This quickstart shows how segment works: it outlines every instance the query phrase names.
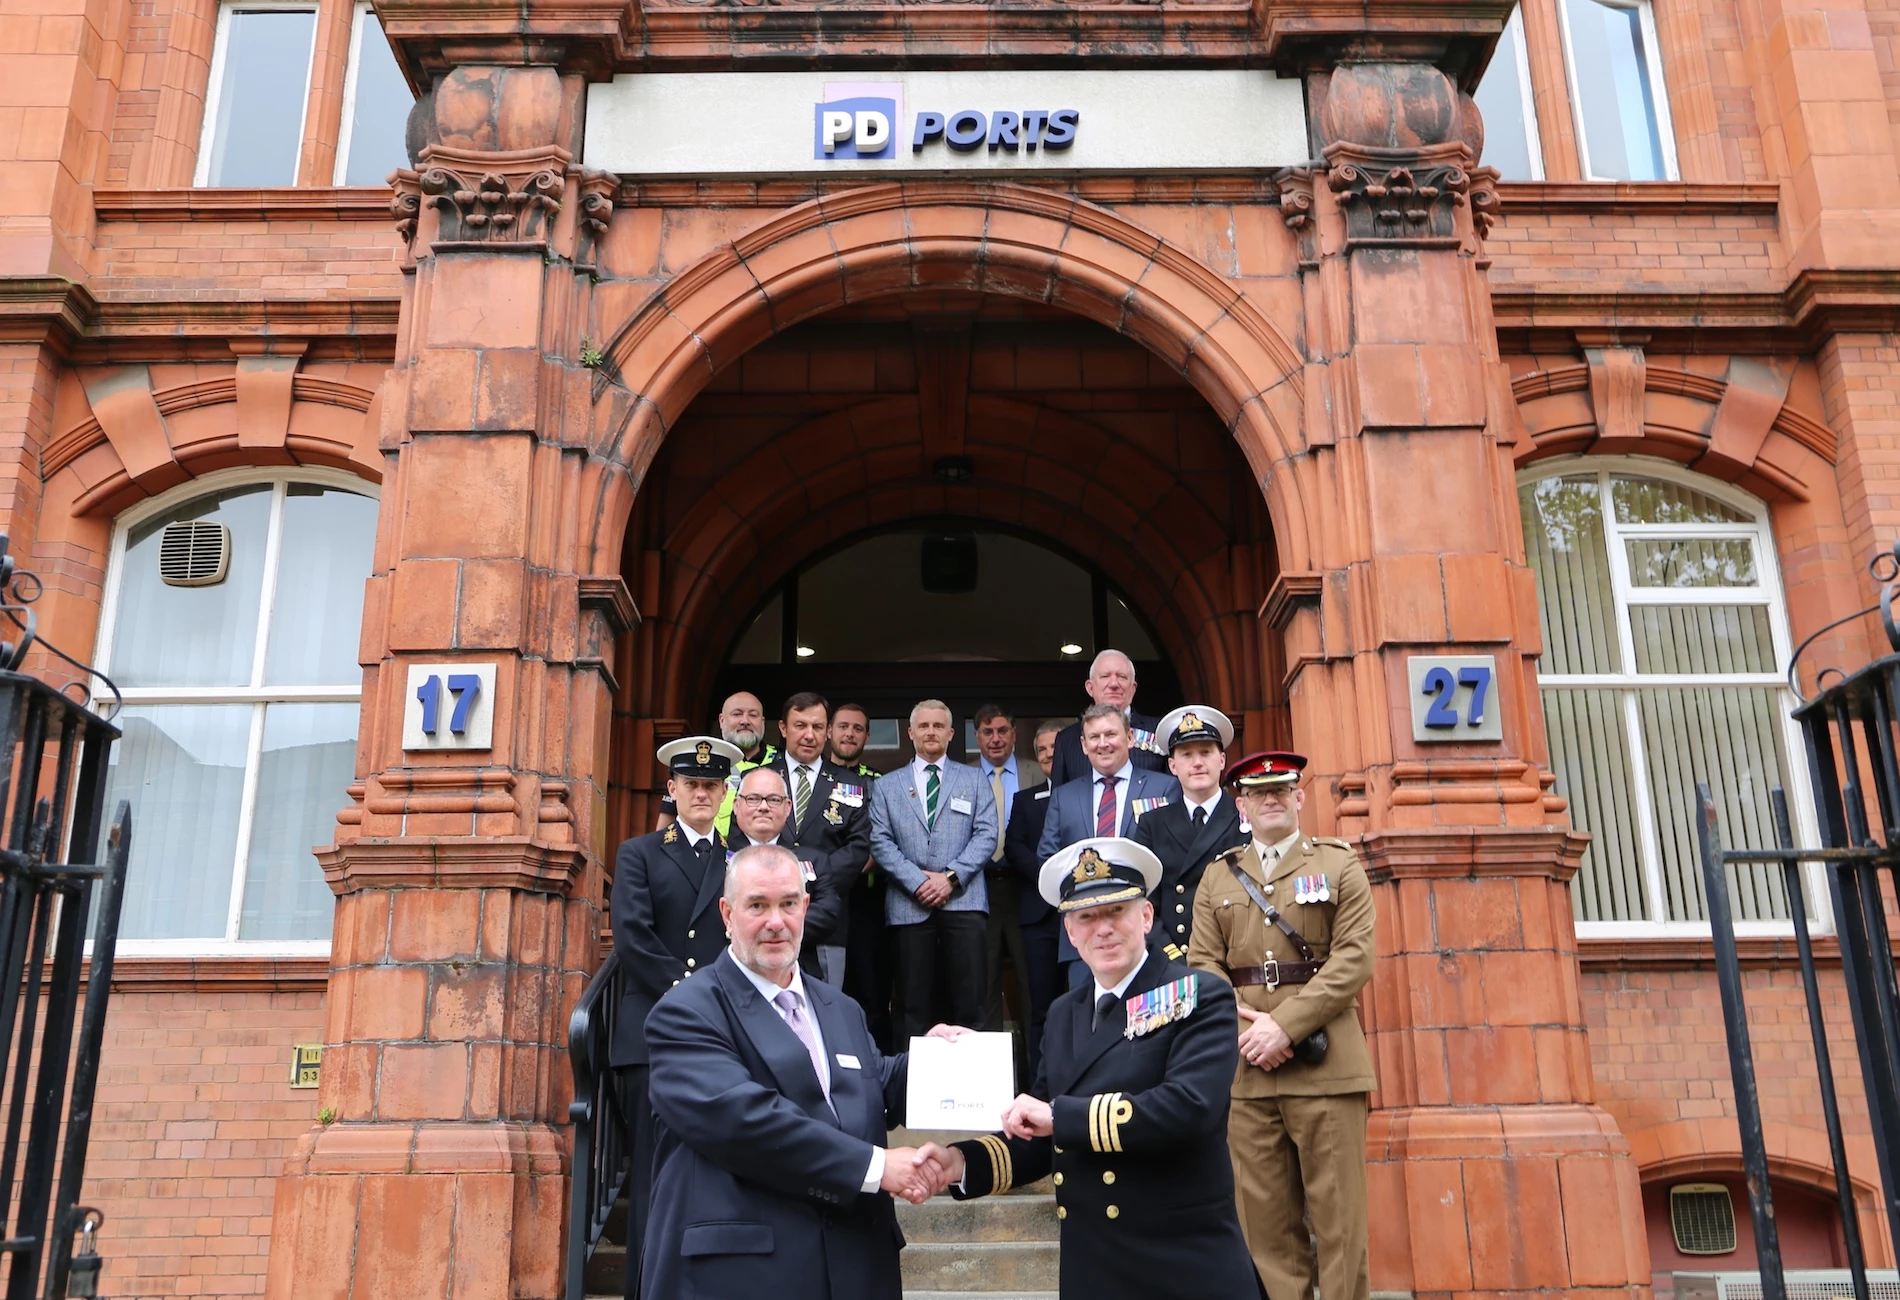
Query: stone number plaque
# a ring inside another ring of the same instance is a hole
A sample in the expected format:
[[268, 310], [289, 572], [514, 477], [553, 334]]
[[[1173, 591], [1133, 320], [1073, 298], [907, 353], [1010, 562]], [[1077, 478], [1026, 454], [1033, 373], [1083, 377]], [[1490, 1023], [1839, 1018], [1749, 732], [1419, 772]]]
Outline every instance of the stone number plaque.
[[408, 669], [403, 732], [404, 750], [486, 750], [492, 748], [496, 663], [457, 663], [453, 664], [411, 664]]
[[1494, 656], [1416, 655], [1407, 657], [1414, 741], [1425, 743], [1465, 743], [1499, 741], [1503, 738], [1496, 689], [1496, 661]]

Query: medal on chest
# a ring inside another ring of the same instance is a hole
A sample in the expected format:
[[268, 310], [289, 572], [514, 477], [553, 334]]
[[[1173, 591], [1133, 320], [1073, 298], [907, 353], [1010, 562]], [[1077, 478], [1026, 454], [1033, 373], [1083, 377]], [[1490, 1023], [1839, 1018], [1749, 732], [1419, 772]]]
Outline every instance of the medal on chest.
[[1332, 896], [1329, 877], [1325, 874], [1295, 876], [1293, 881], [1294, 901], [1300, 904], [1322, 903], [1330, 901]]
[[1127, 1021], [1124, 1036], [1131, 1040], [1173, 1022], [1186, 1019], [1196, 1008], [1198, 996], [1198, 979], [1192, 975], [1168, 983], [1129, 999], [1126, 1005]]

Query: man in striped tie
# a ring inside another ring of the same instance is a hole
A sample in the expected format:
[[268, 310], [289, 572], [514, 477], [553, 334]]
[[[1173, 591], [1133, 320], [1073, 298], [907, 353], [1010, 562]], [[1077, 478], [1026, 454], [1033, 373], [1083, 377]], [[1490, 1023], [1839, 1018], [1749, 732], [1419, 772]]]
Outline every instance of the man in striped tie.
[[[872, 789], [871, 842], [872, 853], [893, 884], [886, 891], [886, 914], [893, 945], [896, 1036], [900, 1049], [940, 1018], [962, 1025], [981, 1024], [986, 1011], [985, 944], [988, 908], [985, 875], [999, 840], [994, 793], [974, 768], [946, 759], [954, 724], [950, 708], [939, 700], [924, 700], [912, 709], [909, 733], [916, 755], [912, 763], [881, 778]], [[949, 1014], [936, 1018], [932, 1008], [941, 999]]]

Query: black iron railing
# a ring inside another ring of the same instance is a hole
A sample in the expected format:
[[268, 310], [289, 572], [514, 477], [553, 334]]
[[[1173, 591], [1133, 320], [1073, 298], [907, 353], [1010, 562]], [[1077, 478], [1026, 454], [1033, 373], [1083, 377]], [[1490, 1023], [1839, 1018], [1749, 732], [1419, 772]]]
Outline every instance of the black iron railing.
[[[1827, 683], [1797, 708], [1822, 848], [1798, 850], [1793, 843], [1785, 791], [1772, 790], [1777, 848], [1723, 851], [1714, 803], [1706, 785], [1698, 785], [1698, 833], [1761, 1276], [1763, 1300], [1785, 1300], [1786, 1294], [1725, 868], [1750, 863], [1779, 865], [1785, 875], [1846, 1248], [1856, 1300], [1869, 1300], [1864, 1247], [1849, 1171], [1810, 935], [1803, 876], [1812, 865], [1826, 880], [1868, 1108], [1885, 1212], [1892, 1239], [1900, 1242], [1900, 993], [1879, 878], [1900, 869], [1900, 653], [1894, 653], [1848, 676], [1831, 669], [1820, 676]], [[1893, 650], [1900, 651], [1900, 629], [1892, 613], [1900, 594], [1900, 543], [1869, 567], [1884, 584], [1879, 604], [1852, 617], [1879, 612]], [[1797, 682], [1797, 664], [1790, 663], [1790, 684]]]
[[[586, 1267], [601, 1239], [614, 1206], [627, 1184], [631, 1138], [615, 1072], [610, 1065], [610, 1050], [621, 1001], [623, 976], [617, 954], [610, 953], [588, 984], [569, 1021], [569, 1051], [574, 1090], [569, 1116], [574, 1125], [574, 1150], [570, 1194], [570, 1214], [566, 1290], [567, 1300], [584, 1300]], [[640, 1243], [629, 1241], [628, 1250], [637, 1252]]]

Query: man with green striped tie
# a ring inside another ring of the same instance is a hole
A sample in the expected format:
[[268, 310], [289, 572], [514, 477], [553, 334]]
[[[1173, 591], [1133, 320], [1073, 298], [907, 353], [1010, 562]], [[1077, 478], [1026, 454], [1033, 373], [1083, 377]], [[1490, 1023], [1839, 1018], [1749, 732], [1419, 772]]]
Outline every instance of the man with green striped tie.
[[946, 759], [954, 721], [949, 707], [939, 700], [924, 700], [912, 708], [908, 731], [916, 756], [909, 765], [885, 776], [872, 789], [871, 849], [893, 884], [886, 891], [886, 916], [893, 946], [896, 1038], [899, 1049], [940, 1021], [981, 1024], [986, 1010], [985, 947], [988, 902], [984, 874], [999, 841], [994, 795], [974, 768]]

